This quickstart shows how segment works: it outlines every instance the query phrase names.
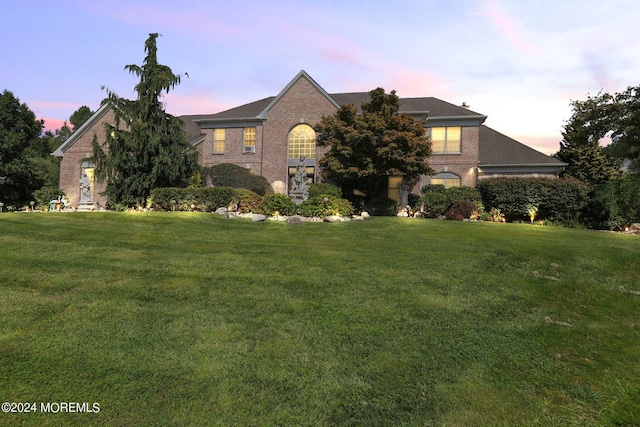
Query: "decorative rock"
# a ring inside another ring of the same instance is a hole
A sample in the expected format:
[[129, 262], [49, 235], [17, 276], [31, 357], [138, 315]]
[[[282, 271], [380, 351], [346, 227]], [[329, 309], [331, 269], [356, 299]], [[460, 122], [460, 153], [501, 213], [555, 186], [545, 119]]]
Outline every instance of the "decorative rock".
[[267, 217], [264, 215], [260, 214], [257, 214], [253, 215], [252, 218], [251, 218], [253, 222], [260, 222], [265, 221]]
[[362, 212], [360, 216], [363, 218], [365, 218], [365, 219], [370, 217], [371, 216], [367, 213], [369, 212], [363, 211], [365, 212]]
[[219, 207], [215, 212], [215, 214], [222, 215], [226, 215], [228, 211], [229, 210], [225, 207]]
[[286, 218], [285, 223], [290, 224], [300, 224], [304, 222], [303, 218], [300, 216], [296, 215], [294, 216], [290, 216]]
[[237, 212], [227, 212], [225, 216], [229, 219], [234, 219], [238, 217], [238, 216]]
[[357, 221], [364, 221], [364, 217], [360, 216], [354, 216], [352, 219], [352, 220]]
[[334, 223], [338, 223], [343, 221], [343, 219], [339, 216], [335, 215], [331, 215], [326, 217], [322, 220], [325, 222]]

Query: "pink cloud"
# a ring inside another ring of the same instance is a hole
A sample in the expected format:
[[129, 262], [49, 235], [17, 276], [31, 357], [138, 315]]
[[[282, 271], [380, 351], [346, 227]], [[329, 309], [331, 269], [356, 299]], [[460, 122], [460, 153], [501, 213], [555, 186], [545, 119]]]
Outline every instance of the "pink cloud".
[[438, 75], [422, 71], [404, 67], [390, 65], [386, 67], [387, 77], [386, 81], [389, 85], [388, 91], [395, 90], [400, 97], [409, 97], [432, 96], [448, 99], [452, 97], [451, 91], [449, 90], [447, 82]]
[[505, 10], [494, 0], [487, 0], [482, 2], [481, 2], [483, 10], [482, 15], [487, 16], [496, 30], [512, 44], [520, 50], [526, 53], [533, 53], [539, 50], [535, 44], [529, 42], [523, 38], [522, 31], [516, 21], [516, 20], [509, 16]]
[[44, 131], [49, 131], [53, 132], [56, 130], [61, 129], [65, 122], [65, 120], [58, 119], [54, 118], [44, 118]]

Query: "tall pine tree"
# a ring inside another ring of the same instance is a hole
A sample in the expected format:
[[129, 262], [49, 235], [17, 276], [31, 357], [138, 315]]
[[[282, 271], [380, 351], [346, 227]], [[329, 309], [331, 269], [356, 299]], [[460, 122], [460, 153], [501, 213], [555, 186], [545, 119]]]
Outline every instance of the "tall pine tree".
[[111, 104], [115, 112], [115, 124], [107, 125], [107, 143], [102, 147], [94, 137], [94, 159], [96, 166], [96, 175], [99, 180], [107, 180], [106, 193], [109, 205], [113, 207], [120, 206], [131, 207], [144, 205], [153, 188], [186, 186], [198, 167], [196, 150], [187, 140], [182, 120], [165, 112], [161, 97], [180, 83], [181, 75], [175, 75], [169, 67], [158, 63], [156, 41], [158, 34], [153, 32], [145, 43], [146, 56], [143, 65], [128, 65], [124, 68], [141, 79], [135, 87], [137, 99], [133, 101], [118, 97], [114, 92], [108, 90], [108, 98], [104, 101]]

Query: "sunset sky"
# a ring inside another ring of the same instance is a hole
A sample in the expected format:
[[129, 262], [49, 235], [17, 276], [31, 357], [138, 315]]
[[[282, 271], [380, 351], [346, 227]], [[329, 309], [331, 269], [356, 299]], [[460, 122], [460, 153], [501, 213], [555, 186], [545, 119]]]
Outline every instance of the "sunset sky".
[[277, 94], [302, 68], [329, 93], [368, 91], [380, 86], [403, 97], [433, 96], [458, 105], [466, 102], [475, 111], [488, 116], [487, 125], [549, 155], [558, 151], [562, 126], [571, 114], [570, 102], [603, 91], [614, 93], [640, 84], [640, 3], [636, 0], [397, 0], [352, 1], [348, 0], [233, 0], [128, 1], [114, 0], [3, 0], [0, 9], [0, 91], [8, 89], [46, 123], [48, 129], [57, 129], [83, 104], [95, 111], [106, 96], [103, 85], [124, 97], [133, 98], [136, 78], [124, 70], [125, 64], [143, 64], [144, 43], [150, 33], [158, 33], [158, 61], [171, 67], [175, 73], [190, 75], [165, 98], [168, 112], [175, 115], [213, 113]]

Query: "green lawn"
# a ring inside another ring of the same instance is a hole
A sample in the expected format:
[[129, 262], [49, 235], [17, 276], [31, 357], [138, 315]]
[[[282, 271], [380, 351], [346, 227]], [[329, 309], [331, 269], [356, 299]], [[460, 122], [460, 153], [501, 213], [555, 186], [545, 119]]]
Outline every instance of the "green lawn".
[[[123, 213], [6, 213], [0, 215], [0, 402], [37, 402], [38, 413], [0, 413], [0, 425], [83, 425], [384, 426], [623, 426], [640, 425], [640, 239], [636, 236], [539, 226], [372, 217], [368, 222], [288, 224], [226, 219], [210, 214], [170, 213], [127, 214]], [[40, 403], [99, 403], [99, 413], [42, 413]]]

